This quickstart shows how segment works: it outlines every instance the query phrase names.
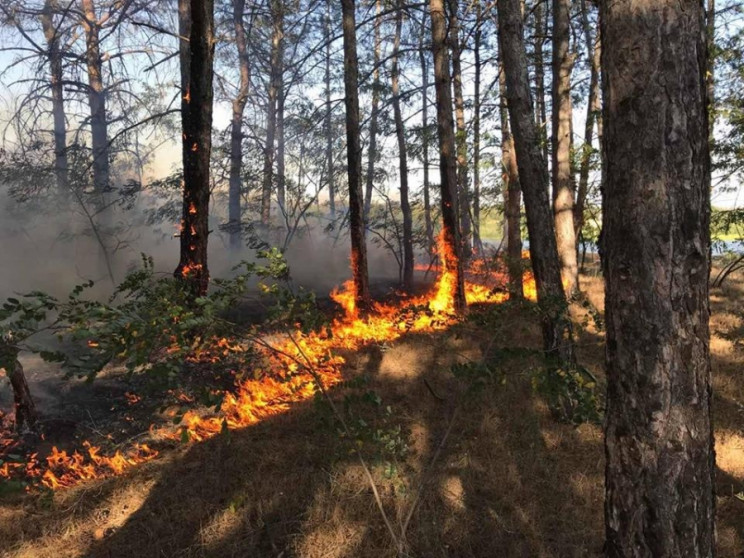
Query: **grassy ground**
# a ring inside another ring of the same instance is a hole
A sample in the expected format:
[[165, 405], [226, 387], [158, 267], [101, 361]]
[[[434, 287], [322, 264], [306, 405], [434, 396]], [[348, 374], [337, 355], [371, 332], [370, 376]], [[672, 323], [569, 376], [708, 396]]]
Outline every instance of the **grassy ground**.
[[[538, 348], [540, 335], [532, 308], [504, 305], [442, 334], [408, 337], [392, 345], [371, 347], [349, 359], [348, 376], [369, 375], [372, 389], [383, 399], [380, 411], [358, 410], [371, 426], [386, 433], [399, 424], [410, 451], [404, 457], [370, 461], [386, 514], [410, 557], [575, 557], [600, 555], [603, 536], [603, 452], [601, 427], [594, 425], [573, 426], [556, 422], [531, 386], [537, 361], [529, 352], [503, 353], [505, 347]], [[24, 497], [0, 503], [0, 555], [11, 557], [300, 557], [307, 558], [396, 557], [396, 547], [378, 511], [364, 472], [322, 408], [310, 403], [250, 428], [219, 436], [201, 444], [175, 447], [166, 457], [140, 467], [128, 475], [46, 495]], [[744, 503], [733, 495], [744, 490], [744, 379], [741, 356], [724, 334], [737, 324], [744, 283], [739, 277], [712, 294], [712, 343], [718, 466], [718, 556], [734, 558], [744, 553]], [[603, 337], [591, 324], [579, 334], [579, 359], [602, 379]], [[453, 376], [452, 365], [488, 361], [491, 372], [475, 391], [473, 381]], [[602, 280], [584, 276], [582, 286], [591, 302], [602, 309]], [[413, 504], [415, 508], [403, 538], [399, 534]], [[340, 402], [345, 392], [337, 390], [333, 396]], [[382, 412], [389, 404], [392, 415]], [[575, 311], [578, 323], [584, 314]]]

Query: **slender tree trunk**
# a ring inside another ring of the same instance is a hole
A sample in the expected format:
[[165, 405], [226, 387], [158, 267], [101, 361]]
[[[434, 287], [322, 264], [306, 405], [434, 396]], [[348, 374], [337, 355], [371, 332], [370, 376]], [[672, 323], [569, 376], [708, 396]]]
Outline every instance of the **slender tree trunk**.
[[606, 286], [607, 375], [608, 383], [605, 435], [606, 462], [605, 555], [611, 557], [714, 557], [714, 454], [710, 411], [711, 395], [709, 344], [710, 188], [706, 75], [707, 66], [703, 2], [659, 0], [652, 3], [629, 0], [604, 0], [600, 4], [605, 135], [603, 147], [607, 171], [603, 194], [602, 262]]
[[421, 31], [419, 46], [419, 53], [422, 81], [422, 149], [423, 183], [424, 213], [428, 253], [432, 255], [435, 245], [431, 212], [430, 190], [429, 167], [429, 140], [428, 103], [429, 73], [427, 58], [427, 53], [425, 48], [426, 26], [426, 18], [422, 16]]
[[506, 80], [503, 65], [503, 58], [500, 51], [499, 76], [500, 120], [502, 132], [502, 141], [501, 146], [502, 156], [501, 160], [504, 194], [506, 199], [505, 208], [505, 219], [507, 235], [507, 261], [510, 297], [514, 300], [523, 298], [522, 243], [520, 222], [521, 210], [521, 189], [514, 141], [510, 128], [506, 95]]
[[[535, 69], [536, 103], [537, 109], [536, 116], [538, 121], [539, 137], [540, 142], [543, 152], [543, 161], [547, 164], [549, 153], [547, 137], [547, 117], [545, 84], [544, 55], [544, 44], [547, 33], [549, 13], [544, 9], [544, 5], [550, 5], [546, 0], [539, 0], [536, 4], [534, 13], [535, 25]], [[524, 3], [522, 2], [521, 11], [524, 12]]]
[[109, 163], [108, 124], [106, 110], [106, 94], [102, 74], [102, 61], [100, 47], [100, 25], [95, 12], [94, 0], [81, 0], [83, 12], [83, 26], [86, 37], [86, 47], [85, 56], [88, 78], [88, 91], [93, 163], [93, 181], [96, 192], [102, 195], [109, 190]]
[[269, 226], [271, 219], [271, 201], [274, 172], [274, 163], [276, 152], [276, 140], [277, 110], [279, 91], [279, 73], [281, 69], [281, 46], [283, 35], [283, 9], [282, 0], [271, 0], [272, 33], [270, 55], [270, 80], [268, 93], [266, 142], [264, 152], [264, 159], [261, 204], [261, 223], [265, 226]]
[[430, 12], [432, 23], [432, 46], [434, 61], [434, 68], [437, 114], [437, 125], [439, 142], [441, 183], [442, 241], [440, 249], [444, 273], [454, 273], [454, 286], [451, 303], [452, 307], [457, 314], [465, 313], [466, 305], [464, 286], [464, 278], [458, 217], [457, 174], [454, 130], [452, 108], [452, 98], [447, 39], [447, 25], [443, 0], [430, 0]]
[[335, 191], [334, 174], [333, 151], [332, 113], [331, 98], [331, 0], [327, 0], [324, 27], [325, 55], [325, 90], [326, 108], [324, 128], [325, 128], [326, 148], [326, 166], [329, 200], [329, 207], [331, 219], [335, 219]]
[[244, 21], [245, 0], [233, 0], [233, 24], [238, 55], [238, 62], [240, 74], [240, 83], [238, 92], [232, 103], [231, 138], [230, 145], [229, 194], [228, 206], [230, 245], [231, 249], [236, 249], [242, 245], [241, 238], [241, 229], [242, 213], [241, 209], [242, 163], [243, 159], [242, 146], [243, 135], [242, 128], [243, 115], [248, 99], [250, 88], [250, 61], [248, 56], [246, 31]]
[[567, 313], [566, 298], [561, 284], [560, 269], [548, 192], [549, 181], [538, 138], [531, 98], [523, 33], [523, 22], [519, 0], [498, 0], [499, 39], [506, 82], [506, 94], [518, 165], [519, 178], [525, 202], [532, 265], [536, 283], [538, 298], [542, 313], [542, 326], [545, 352], [548, 356], [570, 364], [574, 363], [571, 325]]
[[403, 236], [402, 240], [403, 254], [403, 287], [406, 292], [411, 292], [413, 288], [414, 257], [413, 250], [413, 220], [409, 198], [407, 151], [405, 132], [400, 102], [399, 70], [399, 54], [401, 39], [404, 4], [402, 0], [397, 0], [397, 5], [394, 42], [392, 56], [392, 88], [394, 117], [399, 156], [400, 188], [400, 198], [403, 226]]
[[376, 16], [374, 26], [374, 59], [372, 91], [372, 103], [370, 119], [368, 156], [366, 178], [366, 182], [364, 206], [365, 223], [369, 221], [369, 214], [373, 192], [375, 173], [375, 165], [378, 154], [377, 148], [378, 118], [381, 86], [380, 81], [380, 73], [379, 69], [381, 62], [381, 20], [382, 0], [376, 0]]
[[471, 255], [472, 229], [470, 214], [470, 198], [468, 172], [467, 141], [467, 133], [465, 119], [461, 55], [462, 48], [460, 42], [458, 6], [459, 2], [455, 0], [447, 0], [449, 15], [449, 35], [452, 64], [452, 80], [453, 84], [456, 127], [457, 172], [457, 185], [459, 216], [461, 232], [462, 254], [463, 258], [468, 260]]
[[181, 54], [187, 57], [181, 59], [182, 83], [185, 87], [181, 98], [184, 180], [182, 218], [180, 237], [180, 261], [173, 275], [182, 279], [192, 296], [201, 296], [206, 293], [209, 281], [209, 273], [207, 265], [207, 249], [209, 229], [210, 164], [213, 99], [213, 70], [215, 41], [214, 34], [214, 0], [179, 0], [179, 34], [183, 37], [189, 36], [188, 46], [184, 47], [182, 42]]
[[553, 0], [553, 47], [552, 70], [553, 74], [552, 89], [552, 160], [553, 206], [557, 247], [561, 266], [561, 272], [564, 289], [570, 298], [579, 288], [578, 279], [577, 246], [573, 219], [575, 187], [571, 165], [572, 135], [571, 75], [573, 64], [573, 59], [570, 50], [570, 0]]
[[277, 197], [280, 212], [284, 215], [286, 208], [286, 186], [285, 141], [284, 127], [285, 109], [285, 97], [283, 73], [284, 73], [283, 60], [283, 41], [282, 39], [280, 51], [280, 67], [278, 71], [277, 82], [278, 86], [277, 103], [277, 113], [276, 132], [277, 142], [276, 151], [277, 185]]
[[715, 0], [707, 0], [706, 13], [706, 32], [708, 55], [708, 65], [706, 78], [710, 120], [709, 130], [711, 141], [713, 136], [716, 117], [715, 110], [715, 59], [716, 55], [715, 40], [715, 27], [716, 5]]
[[54, 130], [55, 162], [54, 168], [57, 191], [63, 195], [67, 194], [69, 187], [66, 135], [67, 129], [64, 103], [63, 80], [63, 61], [60, 49], [60, 38], [53, 17], [55, 12], [58, 8], [56, 0], [46, 0], [40, 18], [48, 50], [47, 54], [50, 70], [50, 84], [51, 92]]
[[586, 0], [582, 0], [582, 22], [590, 64], [590, 84], [584, 135], [584, 144], [580, 159], [579, 182], [574, 211], [574, 227], [576, 239], [578, 238], [584, 225], [584, 213], [588, 189], [591, 158], [593, 151], [593, 133], [595, 121], [599, 118], [601, 109], [599, 74], [600, 70], [601, 42], [598, 32], [595, 42], [591, 36], [591, 28], [587, 13]]
[[23, 368], [18, 359], [18, 349], [6, 346], [2, 348], [2, 359], [0, 362], [0, 367], [5, 368], [14, 396], [15, 420], [15, 427], [18, 432], [22, 431], [24, 426], [33, 429], [38, 419], [38, 414], [26, 380]]
[[481, 62], [480, 56], [482, 37], [482, 8], [480, 0], [476, 0], [476, 27], [474, 35], [474, 96], [473, 119], [473, 184], [472, 207], [472, 225], [473, 243], [476, 253], [482, 256], [483, 252], [482, 242], [480, 236], [480, 193], [481, 187], [480, 170], [481, 148], [480, 144], [481, 140]]
[[355, 294], [355, 305], [357, 310], [363, 313], [369, 309], [370, 302], [367, 257], [364, 230], [364, 201], [361, 180], [362, 168], [360, 134], [360, 119], [358, 89], [358, 64], [356, 39], [355, 0], [342, 0], [342, 20], [344, 44], [344, 74], [348, 171], [349, 193], [349, 217], [351, 241], [351, 262]]

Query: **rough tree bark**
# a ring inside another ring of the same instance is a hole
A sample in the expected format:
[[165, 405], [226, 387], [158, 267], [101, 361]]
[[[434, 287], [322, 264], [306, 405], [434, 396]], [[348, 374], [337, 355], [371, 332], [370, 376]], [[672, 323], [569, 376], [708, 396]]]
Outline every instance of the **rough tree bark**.
[[509, 291], [511, 299], [523, 299], [522, 243], [520, 222], [521, 212], [521, 190], [514, 141], [510, 128], [506, 95], [506, 82], [502, 58], [500, 52], [499, 71], [499, 92], [500, 108], [499, 113], [502, 132], [501, 152], [502, 180], [505, 199], [505, 216], [507, 236], [507, 264], [509, 280]]
[[54, 168], [57, 191], [63, 195], [67, 193], [69, 185], [66, 135], [67, 131], [63, 87], [63, 60], [60, 48], [60, 38], [59, 31], [54, 22], [54, 15], [58, 9], [57, 0], [45, 0], [40, 18], [44, 35], [47, 45], [47, 54], [50, 70], [50, 85], [52, 101], [52, 110], [53, 114], [55, 163]]
[[455, 288], [453, 294], [452, 307], [457, 314], [465, 313], [466, 307], [463, 267], [461, 255], [461, 245], [458, 218], [457, 174], [454, 128], [453, 123], [451, 86], [447, 40], [447, 25], [443, 0], [430, 0], [430, 11], [432, 26], [432, 45], [434, 64], [437, 116], [437, 123], [440, 157], [442, 229], [442, 243], [440, 247], [444, 270], [455, 273]]
[[465, 118], [463, 85], [462, 80], [462, 63], [461, 58], [462, 46], [460, 42], [460, 27], [457, 0], [447, 0], [449, 16], [449, 37], [452, 65], [452, 81], [453, 85], [456, 127], [457, 177], [457, 190], [462, 249], [462, 257], [467, 260], [471, 255], [472, 229], [470, 214], [470, 198], [468, 173], [467, 134]]
[[331, 0], [327, 0], [324, 27], [325, 57], [325, 73], [324, 77], [326, 110], [324, 121], [324, 130], [326, 142], [325, 150], [326, 160], [326, 167], [329, 201], [330, 218], [335, 220], [335, 192], [334, 173], [333, 150], [332, 114], [331, 95]]
[[82, 26], [85, 32], [86, 44], [85, 57], [88, 79], [88, 96], [91, 132], [93, 181], [96, 192], [102, 195], [109, 189], [109, 164], [108, 123], [106, 111], [106, 93], [103, 81], [100, 39], [100, 24], [96, 14], [94, 0], [81, 0], [83, 12]]
[[0, 348], [0, 368], [4, 368], [10, 382], [14, 397], [15, 421], [15, 427], [18, 432], [22, 431], [25, 426], [33, 430], [38, 418], [38, 414], [26, 380], [23, 368], [18, 359], [18, 349], [12, 346], [4, 345]]
[[267, 123], [262, 180], [261, 207], [261, 224], [267, 227], [270, 223], [271, 217], [271, 201], [274, 172], [274, 164], [276, 153], [276, 140], [277, 110], [279, 91], [279, 83], [281, 68], [281, 59], [283, 32], [283, 9], [282, 0], [271, 0], [272, 34], [270, 52], [270, 75], [266, 113]]
[[423, 183], [424, 214], [428, 253], [432, 254], [435, 247], [432, 218], [431, 213], [430, 190], [429, 167], [429, 142], [430, 140], [428, 122], [428, 104], [429, 70], [425, 45], [426, 31], [426, 18], [422, 15], [419, 45], [419, 56], [422, 80], [422, 149]]
[[553, 17], [552, 94], [552, 127], [551, 125], [553, 206], [556, 240], [561, 267], [561, 275], [565, 291], [570, 298], [579, 288], [578, 279], [577, 247], [573, 216], [575, 188], [571, 165], [572, 131], [571, 75], [573, 64], [573, 58], [570, 52], [570, 0], [553, 0]]
[[242, 218], [241, 203], [242, 142], [243, 138], [242, 125], [243, 115], [249, 96], [251, 76], [250, 60], [248, 55], [246, 31], [244, 22], [245, 0], [233, 0], [233, 25], [238, 56], [238, 63], [240, 75], [240, 82], [238, 92], [232, 103], [231, 138], [230, 143], [229, 194], [228, 208], [230, 244], [231, 249], [237, 249], [242, 245], [241, 238], [241, 222]]
[[606, 362], [608, 383], [605, 437], [606, 462], [605, 555], [611, 557], [714, 557], [714, 456], [710, 414], [709, 309], [710, 222], [708, 120], [705, 72], [707, 68], [704, 9], [700, 0], [605, 0], [600, 3], [604, 113], [605, 126], [603, 148], [607, 172], [604, 184], [602, 258], [606, 287]]
[[377, 147], [378, 121], [379, 108], [381, 85], [380, 80], [381, 48], [382, 43], [381, 38], [381, 26], [382, 18], [381, 16], [382, 4], [381, 0], [376, 0], [376, 15], [374, 25], [374, 51], [373, 70], [372, 93], [372, 102], [370, 118], [369, 139], [364, 206], [364, 211], [365, 223], [368, 223], [374, 185], [375, 165], [378, 156]]
[[395, 125], [399, 156], [400, 190], [400, 198], [403, 226], [403, 289], [407, 292], [412, 292], [413, 286], [414, 258], [413, 247], [413, 220], [409, 198], [407, 150], [403, 117], [401, 109], [399, 78], [400, 71], [399, 64], [399, 56], [402, 28], [404, 4], [402, 0], [397, 0], [396, 7], [395, 34], [392, 55], [392, 69], [391, 73], [392, 87], [392, 97]]
[[499, 38], [506, 83], [506, 94], [517, 159], [519, 178], [524, 197], [530, 246], [530, 255], [537, 288], [538, 302], [541, 308], [543, 338], [546, 355], [568, 364], [574, 363], [571, 325], [567, 315], [567, 304], [561, 282], [560, 269], [548, 192], [549, 181], [539, 142], [532, 104], [523, 34], [523, 21], [519, 0], [498, 0], [498, 16]]
[[185, 40], [181, 40], [181, 80], [183, 88], [181, 105], [182, 131], [182, 147], [184, 176], [182, 218], [180, 236], [180, 261], [173, 275], [183, 280], [188, 291], [194, 296], [200, 296], [206, 293], [209, 281], [207, 262], [208, 226], [210, 187], [210, 163], [213, 99], [214, 29], [214, 0], [179, 0], [179, 33], [182, 38], [189, 37], [188, 44], [184, 46]]
[[601, 105], [599, 75], [600, 71], [601, 41], [598, 32], [595, 41], [592, 40], [591, 31], [587, 10], [586, 0], [581, 0], [582, 23], [588, 55], [590, 60], [590, 83], [584, 134], [584, 143], [580, 159], [579, 180], [574, 211], [574, 225], [575, 235], [578, 239], [584, 224], [584, 213], [588, 189], [590, 165], [591, 161], [594, 125], [600, 117]]
[[351, 262], [355, 295], [355, 305], [357, 310], [363, 313], [369, 309], [370, 303], [367, 257], [364, 230], [364, 203], [361, 179], [362, 168], [360, 136], [360, 120], [358, 90], [358, 64], [356, 39], [355, 0], [342, 0], [342, 20], [344, 47], [344, 75], [349, 193], [349, 216], [351, 243]]

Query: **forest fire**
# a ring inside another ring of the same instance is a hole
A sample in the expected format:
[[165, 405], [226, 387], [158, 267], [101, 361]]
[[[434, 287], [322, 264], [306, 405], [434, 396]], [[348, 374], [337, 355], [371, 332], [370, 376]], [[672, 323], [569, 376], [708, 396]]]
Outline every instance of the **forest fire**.
[[[346, 360], [338, 351], [359, 349], [368, 344], [394, 341], [407, 333], [442, 331], [458, 320], [451, 305], [452, 293], [455, 286], [454, 273], [444, 269], [433, 289], [425, 295], [403, 298], [394, 302], [376, 302], [364, 317], [357, 314], [353, 286], [350, 281], [331, 293], [332, 299], [343, 308], [345, 314], [333, 320], [329, 328], [318, 332], [289, 331], [251, 340], [261, 356], [260, 370], [252, 370], [252, 377], [238, 380], [233, 391], [225, 393], [219, 412], [205, 416], [194, 410], [187, 411], [182, 418], [179, 430], [165, 429], [152, 432], [161, 439], [202, 441], [217, 435], [225, 429], [237, 429], [252, 425], [264, 419], [287, 411], [292, 404], [309, 399], [320, 389], [325, 390], [343, 381], [342, 367]], [[51, 489], [69, 487], [84, 481], [121, 474], [135, 465], [154, 459], [159, 453], [146, 445], [135, 445], [125, 453], [118, 451], [109, 456], [103, 455], [100, 448], [84, 442], [82, 451], [67, 452], [53, 448], [50, 455], [41, 460], [35, 453], [28, 457], [25, 463], [4, 462], [0, 468], [0, 479], [23, 478]], [[467, 304], [501, 303], [509, 297], [503, 288], [507, 278], [502, 274], [479, 265], [471, 268], [468, 273], [474, 279], [465, 283]], [[240, 345], [225, 339], [215, 340], [213, 352], [193, 356], [192, 361], [214, 362], [229, 354], [244, 350]], [[525, 297], [535, 299], [534, 279], [528, 273], [525, 277]], [[135, 395], [128, 398], [130, 405], [138, 400]]]

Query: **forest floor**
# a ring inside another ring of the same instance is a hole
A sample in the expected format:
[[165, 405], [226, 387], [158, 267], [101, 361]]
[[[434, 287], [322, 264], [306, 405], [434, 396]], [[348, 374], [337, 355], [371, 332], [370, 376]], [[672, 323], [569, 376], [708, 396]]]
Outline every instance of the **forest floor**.
[[[358, 388], [338, 387], [331, 395], [356, 419], [363, 418], [377, 444], [362, 444], [373, 476], [394, 534], [411, 557], [576, 557], [602, 554], [604, 453], [601, 426], [589, 424], [578, 426], [557, 422], [533, 387], [541, 338], [534, 306], [507, 304], [473, 311], [469, 319], [445, 332], [407, 336], [394, 343], [370, 347], [347, 357], [347, 377], [369, 377], [363, 391], [372, 390], [379, 405], [352, 398]], [[0, 557], [289, 557], [318, 558], [395, 557], [399, 551], [376, 505], [370, 485], [349, 441], [340, 437], [326, 407], [310, 401], [248, 428], [222, 434], [202, 443], [176, 444], [159, 458], [118, 477], [86, 483], [70, 489], [0, 499]], [[713, 290], [711, 320], [717, 472], [718, 556], [740, 558], [744, 552], [744, 502], [735, 496], [744, 490], [744, 357], [727, 334], [741, 323], [744, 277], [732, 277], [722, 289]], [[579, 306], [572, 310], [577, 323], [579, 360], [603, 382], [603, 335]], [[602, 278], [583, 276], [582, 288], [591, 304], [603, 310]]]

